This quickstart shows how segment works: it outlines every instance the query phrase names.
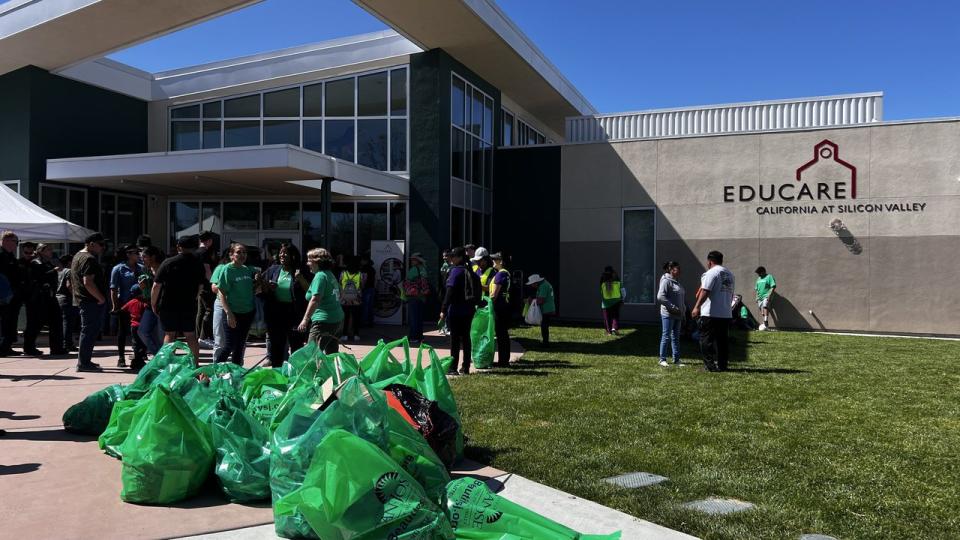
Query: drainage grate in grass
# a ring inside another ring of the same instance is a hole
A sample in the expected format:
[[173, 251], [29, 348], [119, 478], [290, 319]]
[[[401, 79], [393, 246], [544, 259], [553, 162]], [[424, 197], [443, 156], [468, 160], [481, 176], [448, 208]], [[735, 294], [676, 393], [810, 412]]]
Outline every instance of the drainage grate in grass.
[[607, 483], [630, 489], [645, 487], [658, 484], [667, 480], [667, 477], [645, 472], [632, 472], [602, 480]]
[[734, 499], [707, 498], [707, 499], [700, 500], [684, 503], [682, 507], [711, 515], [725, 515], [749, 510], [755, 508], [755, 504]]

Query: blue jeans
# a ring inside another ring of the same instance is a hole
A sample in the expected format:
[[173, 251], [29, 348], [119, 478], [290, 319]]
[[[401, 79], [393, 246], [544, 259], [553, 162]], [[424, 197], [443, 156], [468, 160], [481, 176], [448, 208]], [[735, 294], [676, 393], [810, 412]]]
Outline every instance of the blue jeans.
[[220, 353], [219, 351], [224, 348], [225, 340], [225, 333], [226, 319], [219, 296], [218, 297], [213, 304], [213, 329], [214, 345], [213, 358], [217, 358]]
[[373, 326], [374, 320], [374, 304], [376, 296], [376, 288], [368, 288], [362, 290], [362, 311], [361, 322], [366, 326]]
[[148, 353], [154, 355], [158, 352], [163, 343], [163, 333], [159, 318], [150, 308], [143, 313], [137, 333], [142, 341], [145, 345]]
[[412, 299], [407, 302], [408, 308], [408, 320], [410, 328], [408, 337], [412, 341], [419, 341], [423, 339], [423, 316], [424, 302], [416, 299]]
[[78, 366], [84, 366], [91, 364], [93, 350], [107, 311], [106, 304], [98, 304], [94, 301], [82, 301], [79, 306], [79, 310], [81, 323], [78, 359]]
[[683, 320], [667, 317], [661, 317], [662, 325], [662, 333], [659, 351], [659, 359], [665, 362], [667, 351], [667, 345], [669, 341], [673, 354], [672, 358], [674, 362], [679, 362], [680, 358], [679, 341], [679, 331]]

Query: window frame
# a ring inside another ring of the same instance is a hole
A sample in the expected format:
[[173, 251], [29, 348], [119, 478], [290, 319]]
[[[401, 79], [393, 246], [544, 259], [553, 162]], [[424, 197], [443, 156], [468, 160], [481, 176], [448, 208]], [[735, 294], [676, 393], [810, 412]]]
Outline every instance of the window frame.
[[[625, 248], [625, 221], [626, 213], [632, 211], [648, 211], [652, 212], [653, 220], [653, 253], [651, 265], [651, 269], [655, 285], [657, 282], [657, 263], [658, 219], [656, 206], [648, 205], [644, 206], [621, 207], [620, 263], [619, 274], [622, 278], [624, 274]], [[652, 301], [650, 302], [628, 302], [624, 299], [624, 305], [633, 306], [657, 306], [656, 291], [654, 291]]]

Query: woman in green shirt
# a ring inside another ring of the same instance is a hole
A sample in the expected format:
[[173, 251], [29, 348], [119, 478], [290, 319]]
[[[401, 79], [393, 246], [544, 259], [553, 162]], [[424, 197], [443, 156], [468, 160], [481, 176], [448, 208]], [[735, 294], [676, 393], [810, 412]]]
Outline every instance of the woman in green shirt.
[[280, 367], [291, 352], [295, 351], [305, 345], [306, 335], [295, 328], [304, 315], [307, 303], [304, 297], [309, 288], [312, 275], [303, 263], [298, 248], [289, 244], [283, 244], [278, 253], [278, 264], [271, 265], [264, 273], [264, 290], [261, 295], [264, 305], [265, 318], [269, 337], [269, 355], [272, 367]]
[[226, 319], [226, 323], [223, 348], [217, 351], [214, 362], [224, 362], [230, 359], [237, 365], [243, 365], [246, 339], [255, 314], [254, 295], [254, 283], [258, 276], [256, 270], [245, 265], [247, 254], [246, 246], [239, 243], [232, 243], [229, 250], [230, 263], [221, 268], [216, 284], [218, 296]]
[[308, 302], [305, 314], [298, 327], [299, 331], [304, 332], [309, 329], [309, 340], [317, 343], [328, 355], [339, 351], [339, 338], [342, 332], [344, 315], [339, 299], [339, 283], [331, 271], [334, 265], [334, 261], [328, 250], [321, 248], [314, 248], [307, 253], [307, 261], [310, 269], [315, 275], [305, 296]]
[[534, 290], [533, 296], [528, 299], [528, 303], [535, 302], [540, 306], [542, 318], [541, 319], [541, 329], [542, 343], [544, 346], [549, 345], [549, 321], [556, 313], [555, 297], [552, 285], [538, 274], [533, 274], [528, 279], [527, 286]]

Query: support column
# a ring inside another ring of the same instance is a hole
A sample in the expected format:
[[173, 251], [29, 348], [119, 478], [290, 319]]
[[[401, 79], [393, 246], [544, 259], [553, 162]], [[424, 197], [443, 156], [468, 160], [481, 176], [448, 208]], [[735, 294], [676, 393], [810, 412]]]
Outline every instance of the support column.
[[322, 215], [321, 236], [321, 244], [325, 249], [330, 250], [331, 209], [332, 207], [331, 194], [332, 196], [331, 187], [332, 179], [328, 178], [323, 178], [321, 184], [321, 211]]

